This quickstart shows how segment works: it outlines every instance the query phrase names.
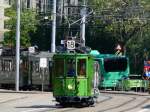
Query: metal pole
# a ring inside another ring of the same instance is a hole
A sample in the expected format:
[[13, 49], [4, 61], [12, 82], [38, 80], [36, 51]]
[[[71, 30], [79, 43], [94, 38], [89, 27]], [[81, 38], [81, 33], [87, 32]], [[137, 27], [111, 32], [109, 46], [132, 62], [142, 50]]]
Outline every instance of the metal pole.
[[45, 75], [44, 77], [45, 73], [45, 68], [42, 68], [42, 92], [44, 91], [44, 87]]
[[82, 19], [82, 30], [81, 28], [82, 32], [81, 34], [82, 34], [83, 47], [84, 45], [85, 47], [85, 27], [86, 17], [86, 13], [85, 0], [84, 1], [84, 8], [81, 10], [83, 11], [82, 14], [83, 12]]
[[55, 46], [56, 34], [56, 0], [53, 0], [53, 16], [52, 29], [52, 37], [51, 48], [51, 52], [55, 53], [55, 48], [56, 44]]
[[19, 69], [20, 55], [20, 0], [18, 0], [17, 5], [17, 20], [16, 33], [16, 78], [15, 82], [16, 86], [16, 91], [19, 91]]

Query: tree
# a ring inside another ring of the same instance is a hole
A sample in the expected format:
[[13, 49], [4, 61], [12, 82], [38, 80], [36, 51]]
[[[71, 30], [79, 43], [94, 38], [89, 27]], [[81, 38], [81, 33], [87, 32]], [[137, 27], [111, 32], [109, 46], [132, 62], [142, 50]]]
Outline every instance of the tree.
[[[111, 48], [110, 40], [114, 40], [114, 44], [121, 41], [124, 45], [127, 51], [127, 55], [130, 57], [131, 67], [134, 66], [135, 56], [140, 58], [142, 60], [138, 60], [140, 65], [142, 65], [144, 57], [142, 56], [144, 48], [147, 48], [149, 52], [150, 51], [149, 46], [150, 45], [146, 44], [150, 39], [148, 38], [150, 33], [149, 27], [150, 9], [150, 4], [149, 0], [100, 0], [93, 0], [89, 2], [95, 13], [93, 18], [91, 19], [91, 23], [89, 24], [94, 24], [94, 26], [99, 26], [99, 28], [93, 28], [95, 29], [87, 32], [92, 32], [92, 36], [94, 32], [94, 37], [91, 38], [96, 38], [95, 40], [96, 42], [99, 38], [99, 42], [98, 46], [103, 45], [104, 41], [103, 43], [104, 38], [103, 37], [107, 37], [107, 41], [106, 38], [105, 39], [105, 46], [106, 44]], [[139, 70], [138, 73], [141, 73], [142, 69], [144, 68], [140, 67], [141, 69], [135, 68]], [[131, 68], [132, 73], [134, 72], [133, 68]], [[98, 33], [103, 30], [103, 33]], [[104, 47], [103, 49], [100, 49], [100, 51], [103, 51]], [[107, 49], [107, 53], [111, 53], [108, 51]], [[102, 45], [101, 43], [102, 40]], [[93, 43], [95, 42], [90, 42]]]
[[[36, 13], [31, 10], [29, 10], [25, 9], [27, 10], [22, 10], [21, 15], [21, 35], [20, 42], [21, 46], [26, 47], [30, 46], [31, 45], [30, 38], [31, 38], [30, 34], [35, 32], [36, 30], [36, 26], [38, 22], [36, 19], [36, 15], [37, 17]], [[6, 28], [10, 30], [10, 31], [6, 33], [5, 34], [4, 43], [3, 41], [4, 46], [15, 46], [16, 29], [16, 12], [15, 8], [12, 7], [5, 10], [5, 15], [9, 17], [10, 19], [6, 21], [5, 22], [5, 27], [8, 27]]]

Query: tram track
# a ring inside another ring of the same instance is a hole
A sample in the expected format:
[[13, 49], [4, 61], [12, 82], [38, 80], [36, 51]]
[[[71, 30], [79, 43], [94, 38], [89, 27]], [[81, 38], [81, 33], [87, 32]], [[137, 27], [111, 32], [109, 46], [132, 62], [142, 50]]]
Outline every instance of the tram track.
[[[45, 110], [45, 111], [40, 111], [40, 112], [49, 112], [50, 111], [50, 112], [70, 112], [70, 111], [75, 111], [75, 110], [82, 110], [83, 108], [87, 108], [87, 107], [76, 107], [76, 106], [72, 106], [72, 107], [65, 107], [64, 109], [63, 107], [57, 107], [57, 109], [52, 109], [52, 110]], [[97, 104], [105, 102], [113, 98], [111, 96], [107, 96], [107, 98], [98, 102], [94, 106], [91, 106], [91, 107], [94, 107], [97, 106]], [[38, 112], [39, 112], [39, 111]]]
[[[105, 99], [96, 103], [94, 106], [95, 107], [91, 107], [93, 106], [86, 108], [88, 107], [82, 108], [77, 108], [73, 107], [67, 108], [60, 107], [56, 107], [56, 109], [49, 109], [42, 111], [37, 111], [40, 112], [68, 112], [72, 111], [73, 112], [78, 112], [76, 111], [81, 112], [85, 112], [83, 111], [88, 112], [92, 112], [90, 111], [95, 112], [105, 112], [105, 111], [109, 112], [107, 111], [112, 112], [129, 112], [129, 111], [134, 109], [146, 103], [150, 100], [150, 98], [143, 97], [146, 98], [145, 100], [132, 107], [128, 108], [126, 108], [127, 106], [125, 105], [129, 105], [129, 104], [137, 101], [138, 100], [137, 97], [139, 95], [132, 96], [134, 95], [127, 95], [129, 99], [130, 97], [131, 99], [124, 102], [118, 105], [113, 106], [106, 109], [100, 110], [95, 110], [94, 108], [101, 109], [97, 106], [99, 106], [103, 103], [106, 103], [110, 100], [116, 98], [112, 96], [117, 94], [111, 94], [111, 96], [106, 96], [109, 97]], [[122, 96], [120, 93], [119, 96]], [[120, 108], [122, 108], [123, 107], [122, 111]], [[116, 110], [118, 111], [113, 111]]]
[[[128, 93], [127, 98], [131, 98], [131, 99], [124, 102], [118, 105], [116, 102], [117, 105], [110, 107], [106, 109], [102, 109], [101, 111], [101, 107], [99, 107], [103, 102], [107, 103], [107, 101], [111, 100], [109, 99], [113, 99], [116, 98], [112, 96], [113, 95], [117, 95], [115, 94], [111, 94], [111, 96], [109, 96], [109, 98], [104, 100], [105, 101], [101, 101], [96, 104], [94, 108], [82, 108], [74, 111], [74, 109], [71, 109], [67, 110], [67, 112], [71, 111], [74, 112], [78, 112], [76, 111], [81, 112], [107, 112], [105, 111], [110, 112], [128, 112], [133, 110], [148, 102], [149, 100], [150, 102], [150, 98], [143, 97], [142, 95], [129, 95]], [[131, 105], [135, 103], [137, 105], [131, 106], [133, 107], [129, 106], [129, 109], [127, 105]], [[127, 95], [124, 96], [120, 94], [118, 95], [124, 97]], [[144, 98], [145, 98], [143, 101], [139, 101]], [[62, 112], [66, 112], [66, 111], [65, 109], [64, 111], [60, 111]], [[110, 103], [109, 101], [108, 104]], [[104, 103], [103, 105], [105, 105]]]
[[[0, 106], [1, 104], [3, 105], [4, 103], [4, 105], [8, 103], [9, 106], [13, 102], [14, 102], [13, 105], [16, 105], [18, 101], [21, 103], [20, 105], [15, 107], [17, 111], [18, 108], [18, 112], [141, 112], [138, 110], [144, 109], [141, 107], [146, 107], [144, 106], [149, 105], [150, 99], [150, 98], [148, 95], [144, 95], [140, 94], [141, 95], [127, 94], [126, 93], [124, 94], [102, 93], [98, 99], [97, 104], [96, 102], [94, 106], [87, 107], [83, 107], [74, 105], [66, 107], [62, 107], [61, 105], [57, 105], [57, 102], [50, 103], [45, 105], [45, 103], [40, 105], [36, 105], [37, 103], [34, 104], [34, 105], [30, 103], [26, 103], [29, 102], [27, 101], [32, 102], [27, 95], [26, 98], [25, 96], [18, 98], [7, 100], [3, 102], [0, 102]], [[24, 106], [24, 104], [25, 103], [30, 105], [28, 106]], [[42, 95], [40, 99], [44, 99]], [[34, 97], [34, 102], [36, 102], [36, 100]], [[37, 100], [38, 102], [39, 100], [39, 99]], [[23, 103], [22, 101], [23, 98]], [[23, 105], [23, 106], [19, 106], [22, 105]], [[24, 100], [25, 99], [25, 102]]]
[[105, 109], [104, 109], [97, 112], [103, 112], [115, 109], [119, 108], [127, 104], [136, 100], [136, 97], [132, 97], [131, 100], [129, 100], [120, 104], [120, 105], [115, 106]]
[[[136, 95], [131, 94], [124, 94], [129, 97], [132, 98], [132, 99], [125, 102], [119, 105], [111, 107], [112, 108], [105, 109], [98, 111], [95, 112], [103, 112], [107, 111], [114, 112], [128, 112], [137, 108], [137, 107], [141, 107], [139, 106], [143, 105], [149, 101], [150, 101], [150, 98], [148, 98], [144, 97], [148, 95], [140, 95], [136, 94]], [[138, 103], [137, 99], [138, 101], [137, 97], [138, 95], [138, 99], [140, 96], [142, 100], [144, 98], [146, 99], [141, 102], [133, 106], [128, 108], [127, 104], [128, 105], [133, 103], [134, 104], [133, 102], [136, 102], [137, 101]], [[125, 95], [123, 94], [117, 94], [117, 95], [118, 95], [120, 96]], [[119, 108], [123, 108], [122, 107], [126, 109], [120, 109], [119, 111]], [[116, 93], [114, 94], [110, 93], [112, 95], [116, 95], [116, 94]], [[109, 94], [109, 93], [105, 93], [108, 94]], [[125, 108], [126, 106], [127, 108]]]
[[127, 112], [136, 108], [146, 103], [150, 100], [150, 98], [148, 98], [146, 99], [140, 103], [132, 107], [119, 111], [120, 112]]

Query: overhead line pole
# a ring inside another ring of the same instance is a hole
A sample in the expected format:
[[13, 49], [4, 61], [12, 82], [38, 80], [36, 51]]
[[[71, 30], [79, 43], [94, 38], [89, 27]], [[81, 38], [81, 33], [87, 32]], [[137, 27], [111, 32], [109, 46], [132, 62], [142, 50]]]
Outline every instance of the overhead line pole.
[[52, 26], [52, 34], [51, 47], [51, 52], [55, 53], [56, 45], [55, 46], [56, 42], [55, 43], [56, 39], [56, 0], [53, 0], [53, 6], [52, 19], [53, 19]]
[[16, 91], [19, 91], [19, 66], [20, 62], [19, 64], [20, 60], [20, 0], [18, 0], [17, 3], [17, 18], [16, 31], [16, 73], [15, 86]]
[[85, 46], [85, 29], [86, 15], [86, 8], [85, 4], [86, 6], [85, 0], [84, 1], [84, 5], [81, 13], [82, 17], [82, 24], [81, 29], [82, 33], [81, 31], [81, 37], [83, 42], [83, 46]]

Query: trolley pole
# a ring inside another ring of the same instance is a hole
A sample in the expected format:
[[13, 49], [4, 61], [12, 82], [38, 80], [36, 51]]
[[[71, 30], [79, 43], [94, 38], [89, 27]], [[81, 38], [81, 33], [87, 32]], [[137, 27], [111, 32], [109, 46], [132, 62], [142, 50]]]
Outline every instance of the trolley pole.
[[51, 52], [55, 53], [55, 49], [56, 45], [55, 46], [56, 34], [56, 0], [53, 0], [53, 10], [52, 14], [53, 12], [52, 17], [53, 20], [52, 25], [52, 37], [51, 48]]
[[18, 0], [17, 3], [17, 19], [16, 32], [16, 74], [15, 85], [16, 83], [15, 87], [16, 91], [19, 91], [19, 66], [20, 62], [19, 64], [20, 60], [20, 0]]

